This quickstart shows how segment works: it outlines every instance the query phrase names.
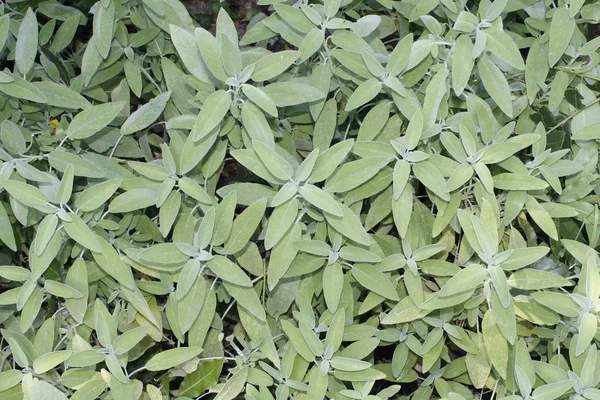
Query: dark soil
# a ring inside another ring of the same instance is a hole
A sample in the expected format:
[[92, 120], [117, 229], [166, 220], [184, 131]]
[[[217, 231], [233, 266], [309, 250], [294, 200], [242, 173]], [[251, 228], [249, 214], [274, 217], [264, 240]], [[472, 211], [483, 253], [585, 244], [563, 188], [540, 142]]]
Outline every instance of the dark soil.
[[189, 13], [205, 28], [210, 30], [214, 28], [218, 11], [220, 8], [224, 8], [229, 14], [236, 25], [240, 37], [246, 32], [247, 25], [251, 18], [259, 12], [264, 11], [262, 7], [257, 6], [257, 0], [230, 0], [226, 1], [212, 0], [184, 0], [183, 3], [186, 7]]

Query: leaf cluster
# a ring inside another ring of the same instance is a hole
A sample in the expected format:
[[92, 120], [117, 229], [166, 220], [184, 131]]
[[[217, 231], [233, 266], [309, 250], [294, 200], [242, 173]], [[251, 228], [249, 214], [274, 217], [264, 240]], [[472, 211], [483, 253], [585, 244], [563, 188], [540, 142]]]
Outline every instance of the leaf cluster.
[[0, 250], [0, 399], [247, 399], [470, 400], [484, 396], [509, 400], [600, 399], [599, 317], [600, 313], [598, 142], [600, 138], [600, 38], [592, 38], [600, 16], [600, 3], [580, 0], [535, 1], [491, 0], [258, 1], [269, 13], [256, 13], [242, 38], [228, 13], [219, 11], [214, 31], [198, 26], [178, 0], [99, 0], [87, 13], [53, 0], [32, 3], [10, 0], [0, 5]]

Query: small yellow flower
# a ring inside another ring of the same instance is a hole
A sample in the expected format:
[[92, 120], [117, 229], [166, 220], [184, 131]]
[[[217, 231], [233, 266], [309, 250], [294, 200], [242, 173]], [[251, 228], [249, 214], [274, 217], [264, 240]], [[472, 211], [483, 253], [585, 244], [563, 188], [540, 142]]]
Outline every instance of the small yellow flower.
[[52, 119], [49, 123], [50, 127], [54, 129], [57, 129], [59, 126], [59, 121], [56, 119]]

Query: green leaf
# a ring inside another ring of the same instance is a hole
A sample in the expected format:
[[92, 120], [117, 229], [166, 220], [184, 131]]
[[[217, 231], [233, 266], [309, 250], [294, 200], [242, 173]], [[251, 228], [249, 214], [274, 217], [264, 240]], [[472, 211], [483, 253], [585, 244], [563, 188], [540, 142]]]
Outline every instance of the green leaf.
[[299, 329], [302, 335], [309, 347], [311, 352], [317, 357], [323, 356], [324, 351], [324, 347], [322, 343], [317, 335], [311, 327], [312, 323], [309, 325], [303, 321], [299, 321]]
[[216, 255], [208, 263], [208, 267], [218, 276], [223, 280], [239, 286], [248, 287], [252, 287], [252, 283], [248, 277], [243, 271], [242, 269], [225, 257]]
[[222, 60], [224, 68], [228, 75], [233, 76], [237, 76], [242, 70], [242, 60], [237, 41], [236, 37], [234, 42], [231, 38], [226, 35], [222, 34], [219, 38], [221, 45], [221, 50]]
[[549, 47], [548, 58], [549, 66], [552, 67], [561, 59], [567, 48], [575, 31], [576, 25], [575, 20], [569, 16], [569, 10], [566, 8], [557, 8], [554, 13], [550, 26], [549, 41]]
[[336, 169], [331, 176], [329, 176], [325, 184], [324, 190], [331, 193], [346, 192], [353, 189], [366, 182], [374, 176], [391, 161], [391, 157], [370, 157], [346, 163]]
[[374, 77], [366, 66], [362, 57], [356, 52], [348, 50], [338, 49], [334, 49], [331, 54], [346, 68], [353, 73], [363, 78], [368, 80], [374, 78]]
[[410, 175], [411, 169], [409, 163], [403, 160], [398, 160], [395, 164], [393, 172], [393, 192], [394, 200], [398, 200], [406, 187], [408, 183]]
[[125, 354], [141, 341], [147, 334], [149, 332], [150, 328], [146, 326], [139, 326], [139, 327], [131, 329], [118, 336], [114, 341], [113, 346], [116, 355], [121, 355]]
[[345, 205], [338, 203], [342, 211], [342, 215], [341, 218], [330, 213], [325, 213], [325, 217], [329, 225], [344, 236], [358, 243], [366, 246], [370, 245], [371, 239], [362, 224], [358, 216], [349, 208]]
[[293, 242], [300, 239], [301, 230], [299, 225], [296, 224], [286, 233], [278, 244], [274, 246], [271, 252], [271, 256], [269, 262], [269, 272], [267, 276], [270, 291], [273, 290], [277, 285], [285, 274], [297, 255], [297, 251], [293, 245]]
[[313, 361], [315, 357], [310, 348], [306, 342], [299, 329], [294, 326], [287, 320], [281, 320], [281, 327], [289, 339], [291, 344], [296, 351], [304, 360], [309, 361]]
[[573, 140], [593, 140], [600, 139], [600, 123], [596, 123], [584, 127], [574, 132], [572, 136]]
[[[169, 27], [170, 36], [175, 48], [187, 70], [196, 78], [203, 82], [211, 82], [212, 76], [207, 67], [202, 57], [200, 50], [193, 33], [179, 26], [171, 24]], [[130, 45], [132, 40], [130, 39]]]
[[314, 206], [325, 212], [335, 216], [342, 217], [343, 215], [343, 211], [340, 204], [334, 199], [332, 195], [311, 184], [306, 184], [299, 189], [299, 193], [303, 198], [305, 200]]
[[478, 349], [478, 353], [476, 354], [467, 353], [466, 358], [466, 366], [469, 377], [474, 387], [480, 389], [484, 387], [491, 371], [491, 366], [485, 353], [483, 337], [480, 333], [474, 337], [474, 341]]
[[469, 291], [473, 290], [483, 283], [487, 273], [481, 265], [475, 264], [471, 264], [450, 278], [437, 294], [442, 297], [448, 297], [458, 293]]
[[378, 27], [381, 22], [381, 17], [377, 15], [367, 15], [362, 17], [352, 24], [351, 28], [354, 33], [360, 37], [365, 37], [372, 33]]
[[508, 284], [512, 287], [524, 290], [539, 290], [543, 289], [567, 286], [571, 286], [573, 284], [567, 279], [554, 273], [535, 269], [523, 269], [516, 272], [511, 275], [508, 280]]
[[[200, 314], [203, 303], [207, 293], [206, 280], [200, 276], [195, 279], [191, 288], [179, 299], [178, 308], [178, 320], [182, 334], [187, 333], [191, 328]], [[180, 274], [180, 283], [182, 278]]]
[[185, 194], [202, 203], [209, 205], [213, 203], [212, 199], [200, 185], [191, 179], [187, 177], [183, 177], [178, 181], [178, 185]]
[[[8, 75], [12, 81], [0, 83], [0, 91], [10, 96], [21, 99], [32, 101], [38, 103], [46, 103], [47, 99], [43, 92], [42, 92], [35, 86], [17, 75]], [[10, 80], [5, 78], [4, 81]]]
[[212, 360], [201, 361], [197, 369], [193, 372], [185, 377], [179, 388], [178, 396], [196, 397], [201, 395], [218, 382], [223, 367], [224, 359], [216, 359]]
[[241, 88], [244, 94], [253, 102], [264, 111], [273, 117], [277, 119], [278, 113], [277, 108], [275, 102], [265, 93], [259, 88], [246, 84], [242, 84]]
[[31, 387], [31, 396], [38, 399], [49, 400], [66, 400], [68, 399], [65, 393], [64, 393], [57, 388], [51, 384], [42, 380], [36, 379], [33, 380]]
[[0, 182], [0, 183], [9, 194], [16, 199], [27, 206], [34, 207], [44, 205], [48, 203], [48, 199], [42, 191], [35, 187], [18, 181], [6, 180]]
[[104, 304], [102, 304], [97, 298], [94, 308], [94, 328], [96, 332], [98, 340], [102, 346], [107, 347], [111, 345], [117, 335], [117, 327], [115, 321], [112, 316], [108, 311]]
[[66, 350], [56, 351], [44, 354], [36, 359], [33, 363], [33, 368], [36, 374], [42, 374], [49, 371], [65, 361], [72, 355], [72, 351]]
[[462, 187], [473, 177], [474, 171], [473, 167], [471, 165], [464, 163], [466, 164], [460, 164], [452, 173], [447, 182], [446, 190], [449, 192], [452, 192]]
[[13, 251], [17, 251], [17, 246], [11, 222], [9, 218], [6, 210], [1, 201], [0, 203], [0, 239], [4, 245]]
[[313, 102], [324, 98], [325, 94], [320, 90], [306, 84], [293, 82], [276, 82], [268, 85], [262, 89], [275, 103], [279, 107], [283, 107]]
[[343, 246], [339, 251], [339, 256], [343, 259], [354, 262], [378, 263], [382, 261], [380, 257], [376, 254], [367, 250], [358, 247], [352, 246]]
[[293, 242], [294, 247], [299, 250], [307, 253], [315, 255], [324, 257], [328, 257], [331, 251], [331, 247], [325, 242], [317, 240], [305, 240]]
[[320, 29], [314, 28], [305, 36], [301, 43], [299, 48], [300, 56], [298, 60], [299, 64], [303, 63], [307, 60], [319, 50], [322, 46], [324, 42], [325, 38], [324, 33]]
[[533, 390], [532, 394], [533, 398], [538, 399], [547, 400], [560, 398], [563, 394], [572, 388], [574, 384], [572, 380], [566, 380], [564, 381], [554, 382], [539, 386]]
[[328, 375], [321, 372], [320, 369], [315, 367], [312, 370], [309, 381], [307, 393], [307, 396], [312, 399], [319, 400], [325, 399], [325, 395], [328, 387]]
[[473, 50], [473, 45], [469, 36], [465, 34], [461, 34], [457, 39], [452, 57], [452, 83], [454, 91], [457, 95], [461, 95], [467, 85], [473, 69], [474, 61], [472, 56]]
[[20, 154], [24, 153], [27, 149], [26, 142], [24, 137], [19, 127], [13, 122], [9, 120], [4, 120], [0, 126], [0, 136], [2, 143], [7, 151], [13, 154]]
[[61, 238], [60, 232], [54, 231], [52, 236], [43, 252], [39, 256], [34, 252], [30, 254], [30, 258], [29, 262], [31, 267], [32, 275], [32, 279], [39, 279], [45, 272], [51, 263], [58, 253], [63, 242]]
[[105, 390], [107, 386], [106, 382], [102, 378], [97, 378], [86, 382], [80, 387], [77, 390], [71, 397], [71, 400], [83, 400], [96, 397], [101, 395]]
[[91, 107], [91, 103], [84, 97], [69, 87], [49, 81], [32, 82], [32, 84], [42, 93], [43, 93], [47, 100], [47, 104], [57, 107], [75, 109], [85, 109]]
[[255, 63], [254, 71], [251, 77], [252, 81], [261, 82], [266, 81], [278, 76], [290, 67], [300, 56], [300, 51], [284, 50], [263, 57]]
[[265, 242], [265, 248], [270, 249], [278, 243], [293, 225], [298, 215], [298, 203], [297, 199], [293, 198], [286, 202], [276, 207], [273, 211], [269, 220], [269, 224], [266, 231]]
[[[5, 73], [0, 71], [0, 83], [10, 83], [14, 82], [14, 78], [11, 76]], [[1, 19], [3, 20], [7, 19], [5, 18]], [[7, 17], [9, 16], [4, 16]]]
[[341, 5], [341, 0], [325, 0], [324, 3], [324, 11], [326, 16], [330, 18], [334, 17], [337, 13], [338, 12]]
[[237, 200], [237, 192], [234, 191], [225, 196], [221, 202], [216, 208], [216, 212], [215, 221], [219, 221], [215, 228], [212, 238], [211, 243], [216, 246], [223, 244], [230, 234]]
[[378, 80], [374, 79], [369, 79], [361, 84], [354, 92], [349, 98], [344, 111], [350, 111], [355, 109], [365, 104], [370, 101], [377, 96], [381, 90], [382, 85]]
[[257, 200], [261, 198], [266, 198], [268, 207], [276, 206], [280, 205], [273, 202], [279, 192], [276, 191], [270, 187], [262, 184], [244, 182], [240, 182], [225, 186], [217, 190], [217, 194], [221, 197], [224, 197], [233, 192], [237, 193], [238, 197], [237, 201], [239, 205], [249, 206]]
[[100, 251], [92, 253], [94, 259], [100, 268], [106, 273], [114, 278], [118, 282], [125, 287], [132, 289], [135, 288], [134, 278], [130, 267], [123, 263], [120, 256], [111, 244], [110, 244], [100, 236], [95, 236], [96, 241], [99, 243]]
[[530, 102], [533, 102], [535, 98], [546, 78], [550, 68], [547, 60], [549, 47], [548, 42], [538, 38], [532, 44], [527, 57], [526, 61], [525, 82], [527, 86], [527, 95]]
[[375, 138], [381, 131], [388, 121], [391, 104], [389, 103], [381, 102], [374, 107], [371, 108], [365, 117], [360, 127], [357, 140], [358, 142], [365, 141], [369, 141]]
[[217, 26], [216, 30], [218, 39], [222, 37], [222, 35], [226, 36], [231, 42], [237, 46], [238, 42], [238, 31], [236, 26], [232, 19], [224, 8], [221, 8], [217, 15]]
[[237, 285], [231, 284], [224, 280], [224, 285], [230, 295], [234, 297], [240, 306], [245, 309], [257, 319], [262, 322], [266, 322], [266, 314], [261, 302], [254, 288], [242, 287]]
[[202, 139], [212, 131], [216, 127], [219, 125], [227, 113], [229, 109], [231, 101], [231, 95], [227, 92], [223, 90], [218, 90], [209, 96], [201, 109], [191, 134], [194, 141], [198, 141]]
[[415, 176], [423, 185], [444, 200], [448, 201], [450, 197], [446, 191], [446, 181], [434, 164], [428, 161], [423, 161], [413, 165], [413, 172]]
[[512, 302], [512, 298], [509, 289], [510, 281], [511, 280], [507, 281], [504, 271], [499, 267], [494, 265], [488, 267], [488, 272], [490, 276], [493, 287], [497, 295], [500, 302], [504, 308], [508, 308]]
[[353, 277], [363, 286], [369, 290], [391, 300], [398, 301], [399, 299], [395, 286], [384, 274], [375, 267], [369, 264], [355, 264], [351, 271]]
[[131, 189], [115, 197], [110, 203], [108, 208], [111, 213], [127, 213], [132, 211], [149, 207], [156, 204], [157, 193], [155, 191], [147, 189]]
[[406, 238], [407, 233], [413, 209], [413, 200], [414, 190], [411, 185], [406, 185], [406, 186], [400, 195], [398, 199], [392, 202], [392, 210], [394, 223], [398, 231], [401, 238]]
[[493, 21], [500, 16], [507, 6], [508, 0], [495, 0], [489, 7], [485, 13], [485, 20], [489, 21]]
[[69, 125], [65, 133], [70, 139], [85, 139], [97, 133], [111, 123], [121, 112], [125, 106], [125, 104], [122, 100], [117, 102], [103, 104], [90, 107], [79, 113], [75, 116]]
[[167, 102], [171, 96], [171, 91], [158, 95], [147, 103], [138, 108], [135, 112], [131, 114], [123, 124], [120, 131], [121, 135], [129, 135], [147, 128], [162, 114]]
[[222, 61], [220, 46], [218, 40], [210, 33], [201, 27], [197, 27], [195, 30], [195, 37], [201, 52], [202, 59], [214, 77], [221, 81], [226, 81], [229, 76], [225, 71], [221, 59]]
[[58, 53], [60, 52], [70, 45], [74, 38], [79, 24], [80, 15], [74, 14], [69, 16], [68, 16], [66, 20], [61, 24], [56, 33], [52, 39], [52, 43], [49, 49], [52, 53]]
[[21, 74], [26, 75], [32, 67], [37, 55], [38, 49], [38, 23], [35, 15], [32, 9], [28, 8], [19, 26], [15, 48], [15, 63]]
[[202, 353], [203, 349], [198, 347], [181, 347], [163, 351], [153, 356], [144, 366], [147, 371], [157, 371], [166, 370], [188, 361]]
[[531, 297], [539, 303], [560, 314], [569, 317], [576, 317], [579, 313], [579, 309], [575, 302], [569, 297], [569, 295], [546, 291], [532, 292]]
[[89, 187], [79, 194], [75, 202], [76, 207], [80, 210], [86, 212], [93, 211], [106, 203], [113, 195], [120, 186], [123, 180], [119, 179], [111, 179], [104, 182]]
[[245, 366], [237, 371], [225, 384], [219, 392], [215, 398], [215, 400], [233, 400], [243, 389], [247, 379], [249, 370], [249, 366]]
[[343, 289], [343, 271], [341, 265], [338, 263], [334, 263], [325, 267], [323, 275], [323, 293], [327, 309], [334, 314], [338, 309]]
[[298, 8], [283, 4], [276, 4], [274, 7], [278, 15], [286, 22], [295, 29], [303, 33], [307, 33], [316, 27], [305, 15], [302, 11]]
[[492, 315], [491, 311], [487, 311], [484, 315], [482, 323], [482, 336], [487, 357], [494, 368], [500, 375], [504, 379], [506, 379], [508, 369], [509, 353], [508, 343], [501, 333]]
[[100, 55], [105, 59], [107, 58], [110, 51], [114, 28], [116, 7], [114, 1], [109, 1], [107, 2], [102, 2], [100, 6], [95, 9], [93, 25], [94, 43]]
[[484, 86], [490, 96], [499, 107], [508, 117], [512, 118], [513, 112], [510, 87], [502, 71], [491, 61], [487, 58], [482, 58], [478, 63], [478, 71]]
[[0, 373], [0, 392], [3, 392], [13, 387], [14, 387], [20, 383], [23, 377], [23, 373], [19, 370], [14, 369], [10, 369]]
[[511, 173], [503, 173], [493, 176], [494, 187], [498, 189], [510, 191], [517, 190], [525, 191], [532, 190], [542, 190], [550, 186], [546, 182], [540, 179], [526, 175]]
[[271, 148], [274, 148], [275, 144], [272, 132], [268, 122], [265, 117], [264, 113], [260, 109], [249, 102], [246, 102], [242, 107], [242, 121], [246, 130], [251, 138], [254, 140], [260, 141]]
[[82, 293], [77, 290], [59, 282], [47, 280], [44, 284], [44, 289], [49, 293], [56, 297], [61, 297], [67, 299], [73, 298], [77, 299], [85, 297]]
[[[328, 178], [344, 160], [350, 152], [354, 144], [354, 141], [350, 139], [337, 143], [324, 151], [321, 151], [315, 163], [315, 166], [309, 178], [309, 182], [318, 183]], [[324, 113], [327, 108], [327, 104], [323, 111]], [[335, 120], [333, 122], [335, 125]]]
[[[73, 153], [59, 150], [54, 150], [49, 154], [48, 159], [51, 166], [59, 171], [64, 173], [71, 164], [74, 168], [74, 172], [75, 176], [82, 176], [90, 178], [105, 178], [105, 172], [88, 160], [91, 159], [90, 154], [86, 154], [87, 158], [83, 158]], [[106, 159], [100, 158], [95, 158], [96, 162]]]
[[484, 30], [486, 37], [486, 45], [490, 51], [516, 69], [521, 70], [525, 70], [525, 65], [517, 46], [510, 36], [502, 30], [497, 28], [492, 27]]
[[596, 315], [585, 311], [581, 317], [581, 321], [579, 327], [575, 350], [575, 356], [579, 357], [579, 356], [583, 354], [588, 347], [592, 341], [597, 331], [598, 321]]
[[5, 45], [9, 34], [10, 22], [10, 14], [6, 14], [1, 17], [0, 18], [0, 51], [4, 50]]
[[526, 207], [528, 212], [531, 217], [541, 229], [553, 239], [558, 241], [558, 232], [554, 223], [550, 215], [537, 201], [533, 196], [527, 196], [526, 201]]
[[21, 267], [11, 266], [0, 266], [0, 276], [8, 280], [20, 282], [25, 282], [31, 278], [31, 273], [26, 269]]
[[277, 178], [283, 181], [286, 181], [292, 178], [294, 172], [292, 166], [282, 157], [278, 154], [270, 147], [268, 145], [253, 139], [252, 144], [258, 156], [270, 173]]
[[56, 201], [57, 203], [62, 205], [68, 203], [72, 194], [74, 175], [74, 167], [70, 164], [65, 171], [62, 178], [57, 190]]
[[182, 201], [180, 193], [176, 191], [172, 191], [168, 196], [164, 203], [160, 206], [159, 213], [159, 228], [161, 233], [163, 237], [167, 237], [179, 213]]
[[494, 233], [487, 229], [487, 228], [479, 218], [471, 215], [471, 223], [478, 242], [481, 249], [484, 254], [488, 254], [493, 255], [497, 253], [497, 241], [494, 236], [495, 231]]
[[386, 66], [386, 71], [392, 75], [399, 75], [406, 67], [408, 63], [409, 59], [410, 52], [413, 41], [413, 35], [414, 34], [410, 33], [404, 36], [396, 45], [394, 49], [390, 55], [388, 62]]
[[236, 218], [231, 229], [232, 233], [224, 244], [225, 252], [229, 254], [233, 254], [243, 249], [255, 231], [263, 217], [265, 212], [267, 203], [266, 199], [260, 199], [251, 205]]
[[78, 243], [84, 247], [89, 249], [94, 252], [100, 252], [101, 249], [96, 236], [83, 220], [77, 215], [71, 212], [67, 213], [72, 221], [63, 221], [63, 227], [69, 236]]

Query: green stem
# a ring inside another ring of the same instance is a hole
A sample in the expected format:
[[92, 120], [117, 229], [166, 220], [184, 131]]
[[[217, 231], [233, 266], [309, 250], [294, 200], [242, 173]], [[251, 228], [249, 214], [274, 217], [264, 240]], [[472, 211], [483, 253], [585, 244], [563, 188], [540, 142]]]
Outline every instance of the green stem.
[[571, 114], [566, 118], [554, 126], [549, 130], [546, 133], [548, 134], [561, 127], [581, 112], [586, 110], [596, 104], [600, 102], [600, 97], [599, 97], [592, 102], [585, 106], [584, 108], [577, 110]]
[[117, 147], [122, 139], [123, 139], [124, 135], [120, 135], [112, 150], [110, 155], [109, 158], [111, 158], [113, 157]]
[[571, 74], [584, 78], [591, 79], [596, 81], [600, 81], [600, 77], [590, 75], [583, 73], [576, 72], [572, 70], [570, 70], [564, 67], [559, 66], [555, 68], [555, 69]]

